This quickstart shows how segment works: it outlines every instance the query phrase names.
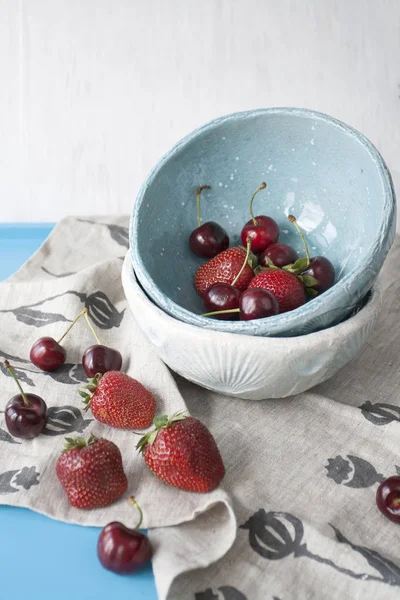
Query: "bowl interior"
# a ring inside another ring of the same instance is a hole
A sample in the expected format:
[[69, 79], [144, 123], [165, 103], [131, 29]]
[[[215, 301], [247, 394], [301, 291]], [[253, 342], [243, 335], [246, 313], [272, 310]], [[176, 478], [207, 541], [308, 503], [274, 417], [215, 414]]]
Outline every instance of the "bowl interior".
[[242, 226], [249, 218], [249, 200], [254, 191], [264, 179], [269, 186], [257, 195], [254, 204], [255, 215], [266, 214], [273, 217], [280, 225], [280, 241], [290, 244], [303, 255], [301, 241], [286, 216], [293, 213], [306, 234], [312, 255], [325, 254], [333, 263], [337, 272], [336, 283], [364, 263], [377, 239], [387, 206], [382, 170], [372, 146], [359, 134], [324, 115], [293, 109], [276, 109], [241, 114], [221, 119], [199, 130], [181, 142], [156, 167], [141, 190], [132, 220], [132, 251], [135, 265], [137, 256], [155, 284], [166, 297], [182, 307], [197, 314], [203, 312], [202, 302], [193, 287], [193, 274], [204, 260], [196, 258], [188, 248], [188, 236], [197, 225], [195, 190], [199, 185], [207, 184], [213, 187], [202, 194], [202, 221], [215, 220], [227, 230], [232, 246], [238, 243]]

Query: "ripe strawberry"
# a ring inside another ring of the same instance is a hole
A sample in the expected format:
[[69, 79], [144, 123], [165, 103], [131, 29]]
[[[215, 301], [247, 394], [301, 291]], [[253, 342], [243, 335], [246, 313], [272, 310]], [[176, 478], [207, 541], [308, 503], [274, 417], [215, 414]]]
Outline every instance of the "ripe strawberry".
[[119, 448], [112, 442], [105, 439], [99, 439], [91, 435], [88, 441], [79, 437], [75, 439], [66, 438], [67, 443], [56, 464], [56, 474], [68, 497], [70, 504], [77, 508], [90, 509], [107, 506], [119, 498], [127, 489], [128, 483], [123, 469], [122, 458]]
[[155, 398], [141, 383], [121, 371], [109, 371], [102, 375], [98, 375], [94, 378], [88, 378], [89, 384], [79, 391], [86, 405], [86, 411], [90, 407], [93, 415], [97, 420], [113, 427], [125, 429], [143, 429], [151, 425], [155, 412]]
[[[246, 250], [242, 247], [233, 247], [221, 252], [213, 258], [199, 267], [196, 272], [194, 281], [197, 292], [202, 296], [209, 287], [217, 282], [221, 282], [231, 284], [242, 267], [246, 254]], [[247, 263], [235, 286], [239, 291], [244, 291], [248, 286], [254, 275], [251, 265]]]
[[207, 428], [197, 419], [186, 416], [182, 413], [177, 413], [170, 417], [164, 415], [156, 417], [154, 421], [155, 429], [140, 440], [137, 447], [143, 454], [146, 463], [156, 476], [168, 484], [186, 491], [199, 492], [209, 492], [218, 486], [225, 474], [225, 469], [216, 442]]
[[296, 275], [283, 270], [273, 269], [267, 269], [260, 272], [250, 283], [249, 288], [263, 288], [273, 293], [279, 303], [280, 313], [282, 313], [293, 310], [304, 304], [306, 300], [306, 296], [303, 284]]

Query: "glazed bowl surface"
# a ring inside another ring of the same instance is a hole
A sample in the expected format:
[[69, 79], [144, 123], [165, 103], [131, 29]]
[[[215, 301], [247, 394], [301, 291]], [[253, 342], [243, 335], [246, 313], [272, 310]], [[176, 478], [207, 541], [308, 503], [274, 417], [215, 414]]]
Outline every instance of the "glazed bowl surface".
[[[376, 148], [361, 134], [349, 126], [326, 115], [303, 109], [271, 108], [233, 114], [218, 119], [193, 132], [177, 144], [155, 167], [142, 186], [133, 209], [130, 229], [131, 259], [136, 275], [149, 297], [165, 312], [186, 323], [210, 330], [260, 336], [297, 336], [324, 329], [340, 322], [352, 312], [374, 283], [394, 238], [395, 228], [395, 196], [389, 171]], [[312, 255], [325, 255], [333, 262], [336, 272], [336, 282], [332, 288], [294, 311], [255, 321], [223, 321], [199, 316], [204, 312], [202, 301], [193, 286], [194, 272], [204, 261], [193, 255], [188, 246], [188, 236], [197, 225], [195, 191], [199, 185], [208, 184], [213, 188], [202, 193], [202, 221], [215, 220], [228, 231], [232, 245], [238, 244], [241, 228], [249, 218], [249, 200], [252, 193], [264, 179], [269, 186], [259, 193], [254, 202], [255, 214], [269, 214], [279, 223], [281, 233], [280, 241], [290, 244], [303, 255], [301, 240], [287, 218], [288, 214], [294, 214], [307, 237]]]

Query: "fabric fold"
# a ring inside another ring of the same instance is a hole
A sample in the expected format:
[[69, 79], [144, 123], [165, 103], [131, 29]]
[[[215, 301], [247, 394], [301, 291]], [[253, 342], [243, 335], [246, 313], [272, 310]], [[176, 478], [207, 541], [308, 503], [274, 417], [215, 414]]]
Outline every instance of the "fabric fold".
[[[120, 277], [122, 261], [128, 247], [127, 217], [63, 219], [40, 249], [14, 276], [0, 285], [0, 357], [10, 359], [27, 391], [40, 394], [49, 404], [49, 420], [45, 433], [31, 442], [12, 439], [0, 414], [0, 503], [27, 507], [59, 520], [82, 525], [102, 525], [114, 519], [132, 524], [132, 510], [127, 501], [128, 494], [135, 494], [144, 511], [144, 522], [155, 548], [153, 567], [159, 597], [163, 600], [271, 600], [319, 598], [326, 600], [396, 600], [400, 589], [400, 561], [393, 542], [398, 528], [378, 511], [375, 501], [377, 487], [384, 478], [400, 473], [398, 445], [400, 421], [399, 284], [397, 262], [400, 246], [398, 237], [382, 271], [383, 303], [382, 315], [361, 354], [328, 381], [300, 395], [283, 400], [246, 401], [205, 390], [171, 373], [144, 337], [138, 325], [141, 314], [132, 315], [124, 295]], [[165, 485], [152, 474], [134, 448], [138, 438], [131, 433], [106, 427], [84, 412], [77, 391], [85, 379], [80, 363], [83, 350], [93, 342], [90, 332], [82, 320], [65, 341], [68, 359], [61, 370], [45, 374], [29, 362], [29, 349], [36, 339], [44, 335], [59, 337], [83, 306], [87, 307], [103, 343], [119, 349], [124, 358], [123, 369], [155, 393], [159, 414], [185, 410], [208, 426], [217, 441], [227, 472], [221, 487], [206, 495], [186, 493]], [[120, 446], [129, 483], [129, 493], [112, 506], [94, 511], [79, 511], [70, 507], [54, 473], [54, 466], [65, 436], [92, 434], [102, 435]], [[15, 393], [14, 383], [3, 368], [0, 407]]]

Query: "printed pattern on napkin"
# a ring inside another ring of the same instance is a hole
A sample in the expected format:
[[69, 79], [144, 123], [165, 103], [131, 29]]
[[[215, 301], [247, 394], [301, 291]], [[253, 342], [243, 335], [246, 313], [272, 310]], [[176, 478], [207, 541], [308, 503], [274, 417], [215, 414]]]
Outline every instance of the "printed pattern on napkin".
[[[59, 223], [41, 248], [16, 274], [0, 285], [0, 366], [2, 381], [0, 396], [0, 411], [17, 391], [15, 383], [2, 363], [5, 358], [12, 364], [24, 388], [43, 397], [48, 406], [48, 420], [44, 432], [33, 440], [21, 440], [10, 436], [4, 421], [4, 412], [0, 412], [0, 503], [30, 508], [62, 521], [84, 525], [104, 525], [111, 521], [132, 522], [132, 510], [126, 498], [133, 493], [144, 510], [144, 527], [166, 526], [195, 521], [209, 511], [215, 537], [223, 537], [223, 543], [218, 544], [211, 560], [218, 560], [233, 543], [236, 529], [235, 519], [228, 496], [221, 488], [207, 495], [185, 493], [164, 484], [152, 474], [135, 448], [138, 438], [131, 432], [108, 427], [94, 420], [89, 409], [86, 413], [77, 389], [87, 380], [80, 361], [85, 349], [95, 341], [83, 318], [78, 322], [63, 342], [67, 352], [66, 363], [54, 372], [46, 373], [39, 370], [29, 360], [30, 347], [38, 338], [47, 335], [58, 339], [84, 306], [103, 344], [119, 349], [123, 357], [123, 370], [140, 381], [155, 395], [157, 413], [172, 413], [186, 408], [175, 382], [167, 367], [158, 359], [136, 325], [123, 293], [121, 278], [122, 261], [128, 246], [127, 217], [108, 219], [66, 219]], [[55, 475], [55, 463], [64, 445], [64, 437], [83, 436], [87, 439], [92, 434], [105, 437], [116, 443], [121, 451], [129, 485], [127, 493], [110, 507], [89, 511], [82, 511], [69, 506], [66, 496]], [[195, 559], [193, 567], [203, 564]], [[213, 518], [212, 512], [217, 511], [218, 519]]]
[[[6, 334], [0, 339], [0, 356], [11, 361], [27, 389], [51, 399], [48, 424], [43, 436], [29, 442], [10, 438], [0, 414], [0, 503], [30, 507], [58, 519], [85, 525], [102, 525], [111, 520], [129, 520], [130, 510], [123, 498], [112, 507], [86, 513], [70, 508], [54, 477], [54, 465], [65, 435], [97, 433], [114, 441], [120, 446], [131, 489], [142, 505], [155, 549], [153, 565], [159, 597], [181, 600], [393, 600], [400, 595], [400, 556], [395, 542], [398, 528], [381, 515], [375, 505], [376, 489], [382, 479], [400, 473], [399, 431], [400, 413], [399, 293], [397, 270], [400, 242], [398, 238], [381, 274], [385, 289], [382, 318], [359, 357], [322, 385], [291, 399], [253, 402], [229, 398], [200, 388], [170, 373], [141, 334], [123, 296], [120, 275], [123, 257], [128, 247], [127, 218], [64, 219], [42, 247], [19, 272], [0, 286], [0, 326]], [[103, 426], [82, 410], [76, 391], [84, 378], [79, 357], [92, 340], [83, 322], [77, 324], [74, 335], [66, 339], [67, 365], [52, 374], [40, 373], [29, 361], [29, 348], [40, 335], [60, 335], [82, 307], [86, 305], [104, 343], [119, 348], [124, 357], [123, 369], [141, 381], [156, 395], [158, 411], [169, 412], [186, 408], [210, 428], [218, 443], [227, 471], [223, 486], [209, 495], [186, 494], [158, 482], [136, 454], [134, 436]], [[13, 380], [4, 376], [0, 399], [3, 404], [15, 393]]]

